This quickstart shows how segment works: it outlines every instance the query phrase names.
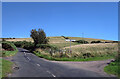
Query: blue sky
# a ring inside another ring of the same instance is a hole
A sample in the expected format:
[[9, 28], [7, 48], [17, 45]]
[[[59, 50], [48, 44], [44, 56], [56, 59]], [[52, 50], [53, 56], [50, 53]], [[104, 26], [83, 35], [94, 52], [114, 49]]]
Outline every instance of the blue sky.
[[112, 2], [77, 2], [69, 2], [71, 3], [65, 2], [58, 3], [56, 2], [39, 2], [37, 3], [33, 2], [29, 3], [25, 2], [19, 3], [21, 2], [15, 3], [17, 2], [10, 3], [4, 2], [2, 5], [2, 37], [8, 37], [25, 38], [30, 37], [30, 32], [32, 29], [36, 29], [41, 28], [45, 30], [47, 36], [60, 36], [62, 35], [67, 36], [78, 37], [82, 37], [82, 33], [84, 33], [84, 37], [90, 38], [94, 38], [112, 40], [118, 40], [118, 3]]

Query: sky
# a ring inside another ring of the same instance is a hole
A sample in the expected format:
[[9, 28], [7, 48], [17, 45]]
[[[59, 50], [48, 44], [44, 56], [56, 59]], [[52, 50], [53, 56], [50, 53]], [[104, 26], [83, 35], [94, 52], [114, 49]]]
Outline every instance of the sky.
[[2, 37], [5, 38], [13, 37], [18, 38], [29, 38], [30, 36], [30, 31], [33, 29], [37, 29], [42, 28], [45, 32], [47, 36], [63, 36], [82, 37], [84, 33], [84, 37], [87, 38], [94, 38], [110, 40], [118, 40], [118, 3], [116, 2], [3, 2], [2, 7]]

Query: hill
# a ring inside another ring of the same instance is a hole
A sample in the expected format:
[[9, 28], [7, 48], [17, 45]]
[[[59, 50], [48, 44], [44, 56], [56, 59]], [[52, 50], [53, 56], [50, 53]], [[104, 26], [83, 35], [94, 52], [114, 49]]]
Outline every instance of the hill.
[[[68, 40], [67, 42], [65, 38], [60, 36], [55, 36], [57, 37], [46, 37], [49, 38], [49, 44], [62, 48], [68, 46], [70, 46], [70, 42]], [[88, 38], [74, 37], [67, 37], [68, 39], [79, 40], [84, 40], [89, 42], [90, 43], [92, 41], [99, 41], [106, 42], [104, 41], [109, 42], [113, 40], [111, 40], [97, 39], [92, 38]], [[11, 38], [12, 39], [8, 38], [3, 38], [7, 41], [29, 41], [33, 42], [33, 39], [31, 38], [13, 38], [15, 39]], [[71, 45], [76, 45], [79, 43], [71, 42]]]

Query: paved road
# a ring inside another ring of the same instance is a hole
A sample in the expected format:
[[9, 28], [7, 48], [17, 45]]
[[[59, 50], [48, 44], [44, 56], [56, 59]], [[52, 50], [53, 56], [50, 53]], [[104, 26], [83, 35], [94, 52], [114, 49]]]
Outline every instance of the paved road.
[[12, 77], [103, 77], [105, 76], [99, 73], [94, 72], [86, 70], [81, 68], [82, 69], [78, 69], [73, 67], [73, 68], [65, 66], [59, 63], [50, 62], [42, 59], [38, 57], [31, 53], [27, 52], [27, 50], [20, 48], [18, 48], [19, 52], [12, 58], [12, 60], [19, 68], [18, 70], [14, 70], [14, 72], [9, 76]]

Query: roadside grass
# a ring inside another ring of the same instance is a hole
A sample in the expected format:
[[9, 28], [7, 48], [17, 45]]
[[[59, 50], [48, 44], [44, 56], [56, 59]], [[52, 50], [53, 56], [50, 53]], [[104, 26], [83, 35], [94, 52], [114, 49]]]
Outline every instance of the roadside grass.
[[[116, 43], [111, 43], [107, 44], [83, 44], [79, 45], [71, 46], [72, 53], [72, 57], [81, 57], [87, 55], [90, 57], [98, 57], [109, 56], [113, 56], [117, 55], [118, 49], [118, 44]], [[70, 47], [66, 47], [66, 49], [68, 48]]]
[[2, 59], [0, 57], [0, 79], [2, 78]]
[[119, 68], [120, 66], [120, 62], [116, 62], [118, 61], [114, 62], [111, 62], [108, 66], [104, 67], [104, 71], [109, 74], [113, 74], [118, 76], [120, 79], [120, 72]]
[[0, 62], [0, 79], [2, 77], [6, 77], [8, 74], [12, 72], [12, 67], [13, 63], [7, 60], [1, 59], [0, 60], [1, 64]]
[[50, 50], [43, 49], [39, 49], [39, 48], [34, 51], [35, 54], [40, 57], [51, 60], [62, 61], [95, 61], [99, 60], [114, 59], [116, 57], [118, 48], [117, 44], [113, 43], [114, 44], [110, 43], [112, 44], [83, 44], [76, 46], [76, 45], [72, 47], [71, 46], [72, 51], [71, 53], [66, 51], [68, 50], [68, 51], [70, 50], [66, 48], [66, 49], [63, 49], [63, 51], [57, 50], [52, 50], [52, 52], [48, 51]]
[[[0, 58], [1, 56], [0, 61], [0, 77], [5, 77], [10, 73], [12, 72], [12, 67], [13, 63], [10, 61], [3, 59], [2, 58], [2, 57], [6, 57], [15, 55], [18, 51], [16, 47], [13, 43], [6, 41], [2, 42], [0, 42], [1, 47], [0, 52]], [[14, 50], [11, 51], [3, 50], [2, 45], [2, 43], [5, 43], [6, 45], [10, 45]]]
[[35, 55], [41, 58], [44, 58], [49, 60], [60, 61], [77, 61], [75, 62], [80, 61], [97, 61], [110, 59], [114, 59], [114, 56], [106, 56], [100, 57], [96, 57], [82, 58], [71, 58], [63, 57], [59, 58], [61, 57], [58, 58], [50, 56], [44, 54], [44, 55], [39, 52], [34, 52]]
[[10, 51], [2, 50], [1, 48], [0, 53], [0, 57], [4, 56], [3, 57], [11, 56], [15, 55], [18, 51], [16, 47], [13, 43], [6, 41], [4, 42], [0, 42], [1, 43], [5, 43], [11, 46], [14, 50], [15, 51]]

